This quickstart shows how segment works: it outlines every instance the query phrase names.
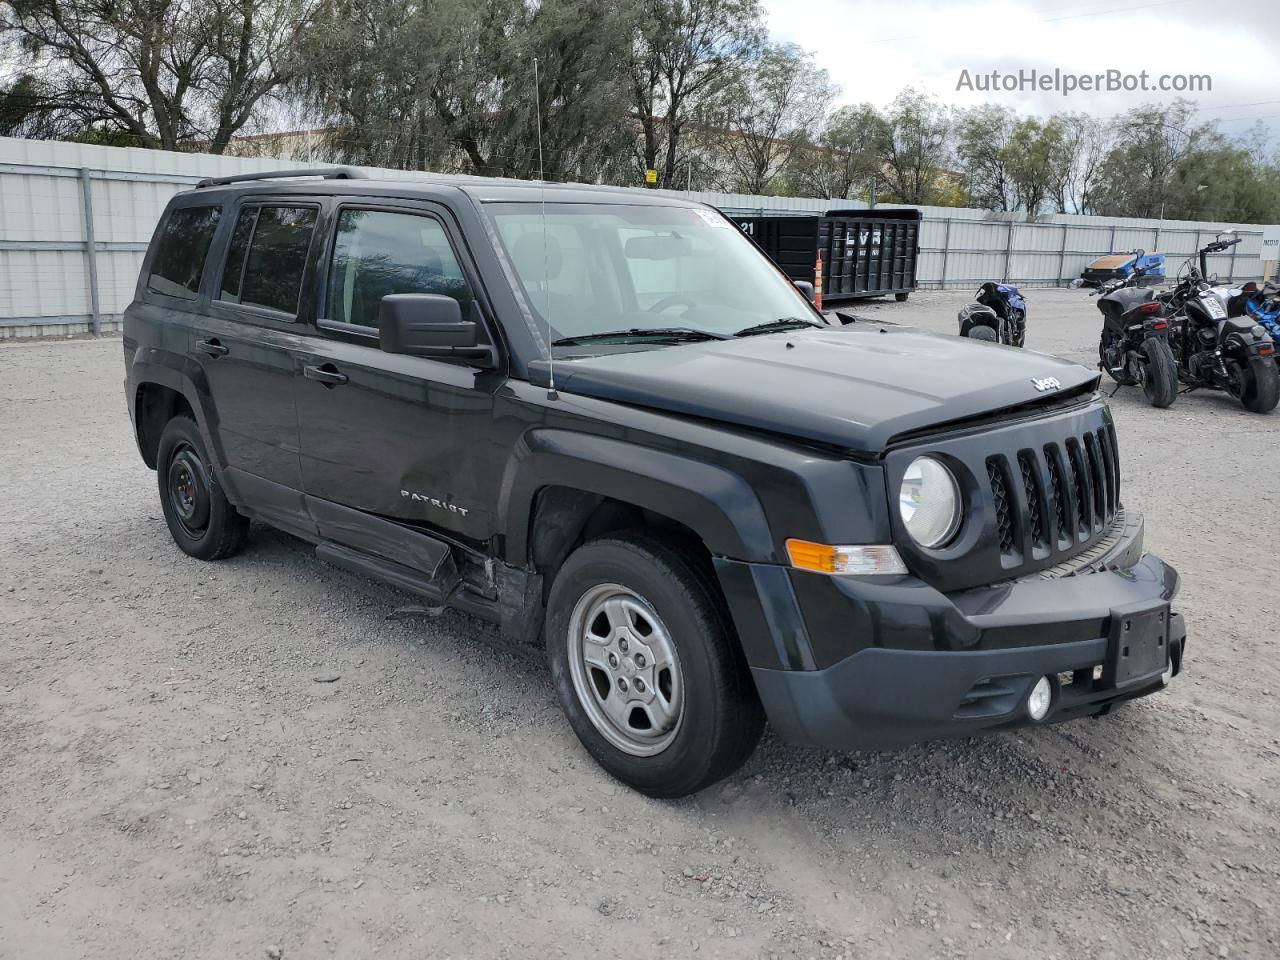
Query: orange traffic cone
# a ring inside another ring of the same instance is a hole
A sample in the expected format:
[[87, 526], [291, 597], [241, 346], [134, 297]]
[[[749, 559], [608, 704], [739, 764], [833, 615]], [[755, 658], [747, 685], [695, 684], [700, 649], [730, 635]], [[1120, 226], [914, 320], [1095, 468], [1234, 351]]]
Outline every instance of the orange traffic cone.
[[823, 309], [822, 299], [823, 289], [823, 265], [821, 251], [819, 250], [817, 254], [815, 266], [814, 292], [815, 296], [814, 301], [814, 305], [820, 313]]

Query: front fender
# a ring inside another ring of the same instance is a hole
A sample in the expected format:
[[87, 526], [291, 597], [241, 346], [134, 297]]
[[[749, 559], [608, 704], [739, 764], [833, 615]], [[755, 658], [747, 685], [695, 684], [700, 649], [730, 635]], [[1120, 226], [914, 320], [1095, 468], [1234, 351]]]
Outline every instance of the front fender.
[[779, 563], [765, 512], [748, 482], [723, 467], [654, 448], [612, 438], [551, 428], [537, 428], [527, 431], [518, 442], [505, 470], [498, 508], [501, 528], [508, 532], [507, 557], [510, 563], [525, 565], [529, 556], [530, 519], [538, 490], [547, 486], [564, 486], [642, 507], [674, 520], [694, 531], [713, 555], [764, 563]]

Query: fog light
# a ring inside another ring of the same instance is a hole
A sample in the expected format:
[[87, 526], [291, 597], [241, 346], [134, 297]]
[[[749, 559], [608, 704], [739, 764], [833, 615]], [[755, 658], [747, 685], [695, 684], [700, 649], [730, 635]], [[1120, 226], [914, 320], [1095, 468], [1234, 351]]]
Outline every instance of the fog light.
[[1040, 721], [1047, 715], [1052, 701], [1052, 686], [1049, 676], [1044, 676], [1038, 680], [1032, 690], [1027, 702], [1028, 714], [1033, 721]]

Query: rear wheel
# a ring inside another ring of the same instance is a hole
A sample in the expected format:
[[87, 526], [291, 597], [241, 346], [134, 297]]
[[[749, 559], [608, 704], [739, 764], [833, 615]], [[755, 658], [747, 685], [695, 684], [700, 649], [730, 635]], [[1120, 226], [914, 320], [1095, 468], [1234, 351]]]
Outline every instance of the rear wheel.
[[1280, 374], [1274, 361], [1269, 358], [1253, 358], [1239, 369], [1236, 394], [1243, 406], [1251, 412], [1265, 414], [1275, 408], [1280, 401]]
[[639, 537], [632, 539], [602, 539], [583, 545], [568, 558], [554, 580], [548, 604], [547, 651], [558, 699], [578, 738], [602, 767], [633, 788], [654, 797], [678, 797], [693, 793], [735, 771], [752, 752], [763, 730], [763, 714], [722, 602], [708, 575], [685, 555], [655, 540]]
[[897, 302], [906, 302], [910, 294], [906, 292], [901, 292], [894, 295]]
[[1156, 338], [1148, 338], [1142, 343], [1141, 354], [1144, 361], [1140, 366], [1142, 386], [1148, 402], [1154, 407], [1165, 408], [1171, 405], [1177, 398], [1177, 373], [1173, 355], [1166, 341]]
[[204, 560], [217, 560], [232, 555], [242, 547], [247, 535], [248, 519], [240, 515], [225, 497], [209, 466], [210, 462], [197, 426], [189, 416], [178, 416], [170, 420], [161, 434], [157, 458], [157, 474], [162, 510], [174, 542], [188, 555]]
[[989, 326], [982, 324], [978, 324], [971, 327], [967, 335], [968, 338], [987, 342], [996, 342], [998, 338], [995, 330]]

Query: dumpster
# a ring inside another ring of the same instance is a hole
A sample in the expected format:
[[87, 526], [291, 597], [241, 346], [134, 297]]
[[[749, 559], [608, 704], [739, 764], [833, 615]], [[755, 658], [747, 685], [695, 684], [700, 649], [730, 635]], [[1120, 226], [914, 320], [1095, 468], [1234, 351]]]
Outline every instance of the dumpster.
[[823, 253], [823, 302], [863, 298], [892, 294], [903, 301], [916, 286], [916, 269], [919, 241], [920, 211], [915, 209], [877, 209], [859, 210], [833, 209], [820, 216], [733, 216], [734, 221], [794, 280], [813, 281], [817, 253]]

